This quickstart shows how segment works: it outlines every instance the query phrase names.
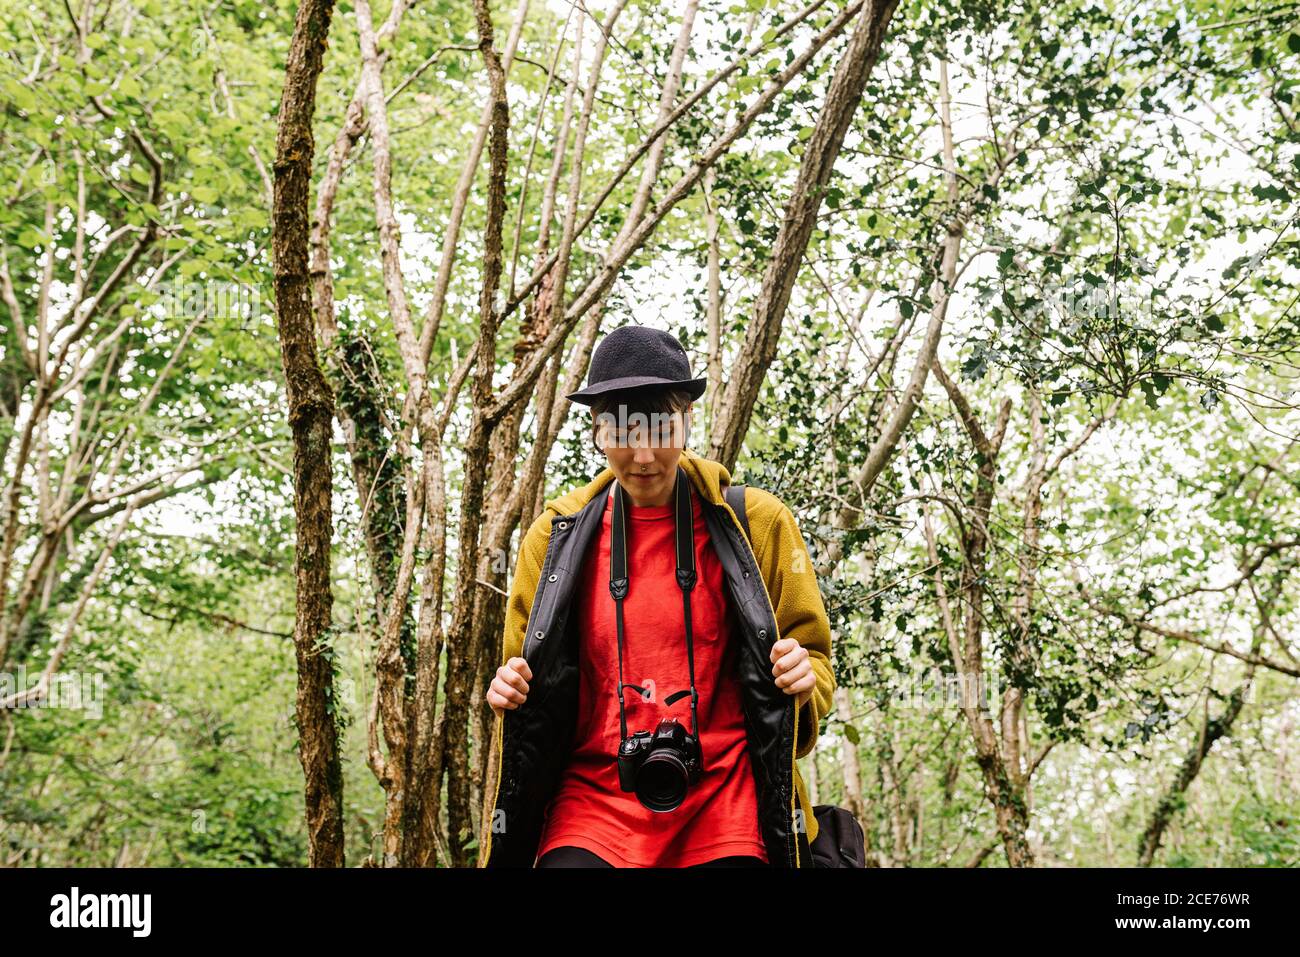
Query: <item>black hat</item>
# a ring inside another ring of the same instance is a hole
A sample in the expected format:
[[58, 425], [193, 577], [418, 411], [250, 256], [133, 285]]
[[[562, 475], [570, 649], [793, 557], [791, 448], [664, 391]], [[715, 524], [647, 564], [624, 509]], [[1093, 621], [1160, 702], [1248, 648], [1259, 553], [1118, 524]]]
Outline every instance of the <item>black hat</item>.
[[608, 392], [645, 387], [677, 388], [689, 393], [693, 399], [699, 399], [707, 387], [707, 378], [692, 378], [686, 351], [677, 338], [665, 331], [638, 325], [627, 325], [611, 331], [595, 349], [590, 365], [586, 388], [567, 394], [566, 398], [583, 405], [591, 405], [591, 398]]

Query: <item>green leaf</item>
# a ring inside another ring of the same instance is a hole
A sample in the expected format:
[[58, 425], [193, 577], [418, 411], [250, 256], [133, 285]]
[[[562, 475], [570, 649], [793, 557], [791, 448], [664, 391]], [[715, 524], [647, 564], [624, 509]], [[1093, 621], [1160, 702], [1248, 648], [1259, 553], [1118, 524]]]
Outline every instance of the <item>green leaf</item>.
[[1284, 202], [1289, 202], [1291, 198], [1289, 192], [1285, 189], [1276, 185], [1261, 186], [1257, 185], [1251, 188], [1251, 193], [1261, 200], [1276, 200]]
[[22, 110], [29, 112], [36, 106], [36, 99], [30, 90], [17, 80], [11, 80], [6, 83], [4, 89], [8, 97]]
[[41, 230], [28, 226], [21, 231], [18, 237], [18, 243], [23, 246], [29, 249], [34, 249], [44, 244], [47, 240], [44, 234]]

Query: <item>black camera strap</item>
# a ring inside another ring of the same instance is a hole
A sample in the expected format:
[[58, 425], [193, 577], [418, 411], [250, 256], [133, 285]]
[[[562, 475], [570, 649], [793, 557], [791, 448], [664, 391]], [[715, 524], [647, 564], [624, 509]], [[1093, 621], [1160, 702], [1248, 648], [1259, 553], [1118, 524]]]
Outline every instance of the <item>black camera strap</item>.
[[[665, 699], [665, 704], [670, 705], [689, 694], [691, 698], [691, 734], [698, 740], [697, 708], [698, 696], [695, 685], [690, 594], [696, 583], [694, 536], [694, 520], [690, 480], [679, 464], [674, 489], [675, 513], [676, 579], [682, 594], [690, 689], [676, 692]], [[628, 593], [629, 573], [627, 557], [626, 492], [615, 479], [611, 527], [610, 577], [609, 588], [615, 603], [618, 658], [618, 679], [617, 692], [620, 722], [620, 740], [628, 737], [625, 712], [624, 691], [629, 688], [646, 697], [646, 689], [623, 682], [623, 655], [624, 633], [623, 600]]]

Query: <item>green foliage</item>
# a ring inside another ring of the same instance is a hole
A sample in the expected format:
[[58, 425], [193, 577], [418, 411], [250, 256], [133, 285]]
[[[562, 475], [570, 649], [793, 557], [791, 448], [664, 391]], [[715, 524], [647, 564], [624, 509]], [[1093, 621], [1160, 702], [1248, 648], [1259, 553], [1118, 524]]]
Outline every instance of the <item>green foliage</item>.
[[[817, 186], [822, 204], [734, 479], [773, 491], [798, 515], [833, 631], [835, 679], [850, 692], [848, 718], [833, 710], [814, 755], [822, 801], [843, 801], [841, 748], [858, 754], [871, 850], [917, 865], [962, 865], [997, 838], [989, 788], [1028, 819], [1040, 862], [1124, 865], [1157, 808], [1170, 811], [1158, 864], [1297, 866], [1295, 679], [1261, 664], [1236, 720], [1223, 717], [1245, 683], [1247, 663], [1217, 645], [1293, 663], [1300, 460], [1296, 412], [1300, 55], [1294, 3], [1239, 11], [1220, 4], [928, 3], [901, 3], [837, 160]], [[0, 856], [16, 864], [298, 866], [307, 858], [302, 779], [294, 732], [293, 489], [271, 270], [268, 183], [294, 3], [98, 4], [84, 32], [60, 1], [0, 4], [0, 247], [23, 327], [0, 305], [0, 457], [7, 479], [38, 384], [23, 351], [42, 307], [65, 323], [76, 291], [106, 290], [63, 373], [85, 362], [80, 386], [56, 394], [20, 491], [15, 571], [0, 586], [12, 598], [47, 534], [36, 473], [85, 501], [36, 583], [3, 665], [39, 670], [74, 623], [62, 668], [104, 677], [103, 715], [42, 708], [4, 716], [0, 765]], [[401, 415], [407, 387], [377, 253], [370, 141], [363, 135], [343, 169], [329, 241], [339, 335], [323, 354], [349, 434], [336, 434], [334, 621], [320, 644], [336, 672], [330, 705], [345, 756], [348, 862], [358, 864], [384, 825], [383, 795], [366, 763], [379, 603], [391, 597], [408, 505]], [[848, 34], [837, 35], [638, 250], [600, 304], [603, 331], [632, 320], [675, 330], [699, 366], [709, 344], [711, 253], [717, 253], [723, 367], [752, 327], [787, 205]], [[481, 117], [485, 81], [471, 5], [416, 3], [385, 48], [394, 181], [412, 311], [424, 321], [467, 145]], [[652, 208], [842, 7], [819, 8], [799, 31], [776, 37], [796, 4], [736, 0], [699, 9], [679, 99], [748, 47], [766, 46], [670, 127]], [[529, 283], [538, 249], [556, 250], [570, 200], [562, 177], [550, 223], [541, 221], [545, 177], [558, 157], [572, 26], [554, 79], [546, 77], [566, 20], [554, 5], [532, 6], [510, 74], [505, 299]], [[681, 12], [672, 5], [633, 1], [613, 37], [583, 154], [580, 216], [652, 127]], [[428, 375], [436, 410], [479, 333], [486, 205], [481, 171], [467, 206]], [[976, 633], [994, 732], [1007, 702], [1024, 701], [1021, 765], [1040, 757], [1027, 795], [1004, 764], [975, 757], [969, 715], [953, 704], [916, 706], [929, 682], [958, 678], [954, 651]], [[358, 38], [350, 8], [335, 15], [315, 121], [317, 184], [357, 86]], [[962, 413], [933, 370], [882, 473], [864, 488], [854, 477], [905, 395], [919, 341], [942, 311], [938, 362], [968, 405]], [[567, 310], [624, 227], [640, 164], [605, 199], [575, 247], [557, 303]], [[600, 467], [578, 409], [545, 467], [543, 498], [588, 481]], [[115, 493], [140, 481], [153, 493], [128, 524], [80, 620], [70, 617], [118, 515]], [[461, 397], [448, 420], [445, 461], [454, 556], [468, 409]], [[495, 358], [499, 387], [537, 300], [528, 297], [504, 319]], [[953, 170], [943, 168], [938, 61], [946, 62], [956, 120]], [[1186, 788], [1173, 786], [1204, 725], [1222, 733]], [[409, 676], [416, 672], [415, 619], [427, 598], [418, 576], [400, 641]], [[940, 273], [946, 236], [962, 236], [955, 288]], [[531, 402], [515, 443], [521, 468], [539, 428]], [[707, 409], [691, 445], [705, 447]], [[1028, 477], [1053, 462], [1039, 490]]]

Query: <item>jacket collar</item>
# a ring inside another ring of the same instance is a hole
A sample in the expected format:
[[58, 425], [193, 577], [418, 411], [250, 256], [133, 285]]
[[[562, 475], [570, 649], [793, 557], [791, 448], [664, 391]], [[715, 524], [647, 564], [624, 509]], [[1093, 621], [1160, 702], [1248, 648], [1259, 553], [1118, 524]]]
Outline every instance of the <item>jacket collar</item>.
[[[724, 501], [722, 488], [731, 483], [730, 471], [721, 463], [705, 458], [687, 447], [683, 449], [679, 462], [697, 490], [707, 501], [721, 506]], [[572, 515], [577, 513], [612, 482], [616, 476], [611, 468], [606, 466], [592, 481], [563, 495], [545, 502], [546, 507], [554, 509], [560, 515]]]

